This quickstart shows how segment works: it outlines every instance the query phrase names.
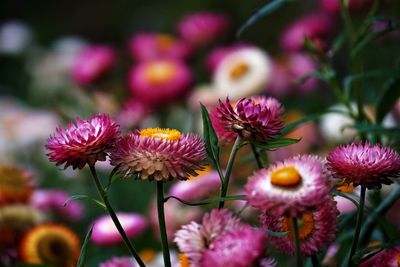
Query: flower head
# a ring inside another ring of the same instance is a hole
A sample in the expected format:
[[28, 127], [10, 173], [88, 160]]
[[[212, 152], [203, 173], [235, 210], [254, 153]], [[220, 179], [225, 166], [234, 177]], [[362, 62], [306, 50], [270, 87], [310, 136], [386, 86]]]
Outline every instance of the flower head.
[[99, 267], [135, 267], [137, 266], [131, 257], [114, 257], [104, 262], [100, 263]]
[[47, 155], [48, 155], [50, 161], [55, 162], [57, 166], [65, 163], [64, 169], [71, 165], [74, 169], [78, 168], [81, 169], [87, 164], [93, 167], [96, 161], [105, 161], [108, 153], [112, 148], [116, 139], [120, 133], [119, 128], [110, 118], [110, 117], [104, 114], [97, 114], [89, 120], [83, 120], [77, 117], [77, 125], [70, 123], [67, 129], [63, 130], [60, 128], [56, 128], [56, 134], [50, 137], [45, 147], [50, 151]]
[[31, 229], [25, 236], [21, 242], [19, 250], [23, 262], [31, 264], [50, 264], [56, 266], [60, 266], [67, 267], [75, 265], [80, 252], [80, 244], [79, 237], [69, 229], [62, 225], [50, 224], [42, 224]]
[[32, 177], [28, 171], [19, 168], [15, 166], [11, 165], [0, 164], [0, 206], [12, 203], [25, 203], [29, 202], [33, 192], [33, 181]]
[[152, 105], [156, 105], [165, 104], [178, 99], [182, 96], [189, 87], [192, 82], [192, 75], [190, 70], [187, 65], [180, 61], [163, 59], [159, 59], [155, 60], [140, 63], [132, 68], [129, 75], [129, 84], [131, 91], [136, 98], [139, 99], [145, 103]]
[[[92, 234], [91, 239], [95, 244], [104, 246], [117, 244], [123, 242], [118, 230], [115, 226], [113, 221], [110, 216], [106, 215], [100, 217], [95, 220]], [[147, 227], [147, 223], [146, 219], [142, 216], [135, 213], [131, 213], [117, 212], [117, 216], [128, 237], [133, 238], [137, 236], [143, 232]]]
[[279, 134], [283, 126], [283, 121], [281, 115], [283, 109], [280, 103], [275, 99], [262, 96], [246, 98], [240, 100], [235, 104], [231, 104], [229, 98], [226, 99], [226, 104], [220, 101], [220, 105], [216, 109], [216, 114], [211, 116], [218, 138], [230, 143], [234, 137], [238, 135], [247, 140], [266, 141], [275, 135]]
[[222, 14], [211, 12], [204, 11], [200, 11], [185, 17], [179, 22], [178, 26], [178, 30], [181, 37], [186, 41], [196, 46], [202, 46], [211, 43], [220, 38], [229, 30], [230, 26], [230, 21], [228, 17]]
[[[337, 229], [338, 217], [339, 213], [331, 196], [325, 196], [314, 210], [302, 213], [298, 220], [299, 227], [300, 247], [303, 255], [308, 256], [315, 254], [321, 251], [334, 240]], [[275, 232], [287, 232], [287, 235], [279, 237], [271, 236], [270, 239], [271, 243], [275, 244], [282, 252], [293, 255], [295, 252], [295, 244], [293, 230], [292, 218], [285, 216], [277, 216], [265, 212], [261, 215], [260, 219], [265, 229]]]
[[244, 48], [247, 48], [252, 47], [248, 44], [244, 43], [235, 43], [235, 44], [228, 46], [217, 47], [213, 49], [210, 51], [205, 59], [205, 67], [210, 73], [214, 73], [219, 65], [223, 60], [224, 58], [234, 52]]
[[277, 163], [271, 166], [267, 169], [262, 169], [249, 178], [245, 188], [249, 205], [256, 208], [269, 213], [272, 216], [282, 216], [282, 215], [295, 217], [300, 215], [304, 212], [313, 208], [320, 202], [322, 198], [328, 194], [331, 189], [328, 183], [330, 177], [323, 163], [318, 157], [310, 155], [302, 155], [293, 157]]
[[174, 178], [182, 180], [187, 180], [190, 175], [197, 176], [196, 170], [202, 170], [202, 166], [203, 162], [206, 158], [205, 145], [201, 138], [193, 134], [183, 134], [177, 130], [173, 129], [147, 128], [126, 135], [119, 140], [110, 156], [111, 160], [111, 164], [115, 166], [120, 165], [118, 172], [128, 176], [138, 172], [140, 179], [145, 179], [161, 181], [162, 180], [170, 180]]
[[115, 60], [115, 56], [114, 52], [110, 47], [106, 46], [97, 45], [95, 46], [91, 46], [84, 49], [80, 52], [76, 58], [72, 68], [72, 76], [75, 82], [80, 85], [88, 85], [96, 80], [101, 76], [107, 72], [113, 67]]
[[184, 41], [177, 38], [171, 35], [160, 33], [145, 32], [141, 32], [136, 34], [130, 39], [129, 44], [129, 48], [131, 55], [135, 60], [140, 61], [145, 61], [159, 59], [169, 59], [184, 60], [188, 58], [192, 53], [192, 49], [190, 45]]
[[378, 144], [372, 145], [367, 142], [366, 143], [352, 144], [337, 147], [327, 156], [328, 167], [332, 172], [335, 177], [342, 179], [344, 183], [351, 183], [355, 186], [361, 185], [370, 189], [375, 188], [381, 188], [382, 184], [390, 184], [394, 182], [390, 178], [400, 178], [400, 155], [395, 151], [389, 147], [384, 147]]

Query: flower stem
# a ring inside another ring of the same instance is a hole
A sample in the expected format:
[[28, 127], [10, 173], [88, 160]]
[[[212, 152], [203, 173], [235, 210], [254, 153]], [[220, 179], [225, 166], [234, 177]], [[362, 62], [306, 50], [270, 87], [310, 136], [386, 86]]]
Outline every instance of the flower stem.
[[158, 213], [159, 227], [160, 231], [162, 248], [164, 261], [164, 266], [167, 267], [171, 267], [171, 262], [170, 258], [168, 241], [165, 222], [164, 209], [164, 196], [163, 181], [157, 181], [157, 207]]
[[302, 261], [300, 243], [300, 239], [298, 223], [297, 218], [293, 217], [292, 220], [293, 227], [295, 240], [295, 244], [296, 256], [297, 267], [301, 267], [303, 266]]
[[[228, 162], [224, 178], [222, 184], [221, 188], [220, 197], [222, 198], [226, 197], [227, 194], [230, 177], [232, 170], [234, 161], [237, 153], [240, 147], [242, 139], [239, 135], [236, 139], [231, 151], [231, 153]], [[224, 201], [220, 201], [222, 202], [219, 202], [219, 209], [223, 208], [224, 206]]]
[[364, 208], [365, 198], [366, 192], [366, 188], [365, 186], [361, 186], [361, 192], [360, 197], [359, 208], [357, 214], [356, 226], [354, 235], [351, 248], [350, 253], [348, 260], [348, 266], [354, 266], [352, 259], [353, 256], [356, 251], [358, 246], [358, 242], [360, 234], [362, 221]]
[[260, 153], [257, 149], [255, 145], [252, 142], [251, 144], [251, 148], [256, 160], [258, 168], [261, 169], [267, 166], [264, 165], [266, 165], [263, 161], [261, 157]]
[[320, 263], [318, 258], [317, 255], [313, 254], [315, 255], [311, 255], [311, 259], [313, 267], [320, 267]]
[[112, 220], [118, 231], [125, 243], [132, 256], [133, 256], [139, 265], [141, 267], [145, 267], [145, 265], [127, 236], [119, 220], [116, 215], [114, 210], [109, 202], [107, 194], [102, 185], [98, 177], [95, 169], [94, 166], [90, 166], [90, 170], [95, 183], [97, 189], [103, 201]]

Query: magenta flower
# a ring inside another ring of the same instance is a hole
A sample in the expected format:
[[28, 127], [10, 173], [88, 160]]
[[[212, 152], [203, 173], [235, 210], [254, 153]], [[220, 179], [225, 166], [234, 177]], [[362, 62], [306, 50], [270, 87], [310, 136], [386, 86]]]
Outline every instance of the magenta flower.
[[31, 201], [31, 205], [41, 211], [46, 212], [53, 212], [71, 220], [79, 220], [83, 217], [84, 209], [83, 205], [77, 201], [70, 201], [65, 205], [64, 205], [70, 197], [68, 193], [62, 190], [49, 189], [47, 190], [39, 190], [35, 191], [32, 197]]
[[[96, 219], [93, 224], [94, 224], [91, 239], [95, 244], [105, 246], [118, 244], [123, 242], [121, 237], [110, 216], [105, 215]], [[134, 213], [117, 212], [117, 216], [128, 237], [131, 238], [137, 237], [139, 235], [144, 232], [148, 225], [147, 221], [142, 215]]]
[[362, 267], [397, 267], [399, 266], [400, 254], [400, 246], [399, 246], [384, 250], [375, 255], [369, 259], [363, 262], [358, 266]]
[[260, 266], [259, 262], [265, 254], [265, 248], [266, 234], [263, 232], [258, 230], [254, 230], [250, 227], [246, 225], [244, 228], [236, 231], [231, 231], [221, 235], [213, 242], [209, 249], [204, 252], [201, 263], [201, 267], [223, 267], [227, 266], [234, 267]]
[[67, 129], [63, 130], [61, 128], [57, 128], [55, 134], [50, 137], [45, 147], [50, 151], [47, 155], [50, 161], [55, 162], [57, 166], [61, 165], [65, 163], [64, 169], [71, 165], [74, 169], [78, 168], [81, 169], [87, 164], [93, 167], [96, 161], [105, 161], [109, 151], [113, 148], [115, 140], [116, 140], [120, 133], [118, 125], [110, 119], [110, 117], [104, 114], [97, 114], [89, 120], [84, 120], [77, 118], [76, 126], [70, 122]]
[[186, 41], [196, 46], [203, 46], [211, 43], [219, 39], [226, 34], [230, 27], [230, 19], [226, 15], [218, 13], [202, 11], [184, 17], [179, 23], [178, 26], [178, 30], [181, 37]]
[[328, 194], [331, 189], [329, 182], [330, 177], [323, 163], [317, 156], [307, 155], [303, 155], [290, 158], [272, 165], [267, 169], [262, 169], [249, 178], [245, 188], [249, 205], [273, 216], [286, 216], [295, 217], [300, 215], [304, 212], [313, 208]]
[[140, 61], [154, 60], [165, 59], [186, 60], [191, 54], [192, 50], [191, 46], [187, 43], [171, 35], [159, 33], [154, 33], [148, 32], [146, 33], [142, 32], [136, 34], [130, 39], [129, 44], [129, 48], [131, 55], [135, 60]]
[[239, 230], [243, 228], [243, 224], [227, 209], [214, 209], [209, 213], [205, 214], [201, 224], [194, 222], [189, 223], [176, 232], [174, 241], [177, 245], [179, 249], [189, 260], [191, 267], [202, 267], [201, 263], [204, 252], [208, 249], [213, 246], [214, 241], [220, 236], [227, 232]]
[[[374, 1], [368, 0], [346, 0], [345, 3], [347, 7], [350, 11], [358, 11], [368, 9], [372, 5]], [[322, 10], [327, 11], [327, 12], [332, 14], [336, 14], [340, 13], [340, 0], [320, 0], [320, 6]]]
[[240, 136], [246, 140], [255, 140], [260, 142], [264, 142], [271, 138], [275, 135], [279, 134], [283, 126], [283, 121], [281, 115], [283, 109], [280, 103], [275, 99], [262, 96], [256, 96], [258, 97], [244, 98], [238, 101], [237, 104], [232, 104], [228, 97], [225, 104], [220, 100], [220, 104], [217, 108], [217, 113], [211, 116], [217, 134], [220, 140], [231, 143], [233, 135], [226, 132], [230, 132]]
[[174, 129], [147, 128], [128, 134], [120, 139], [116, 144], [116, 146], [110, 156], [112, 165], [119, 166], [118, 172], [127, 177], [135, 173], [139, 174], [139, 179], [145, 179], [161, 181], [162, 180], [166, 181], [175, 178], [182, 180], [187, 180], [189, 175], [197, 176], [196, 170], [202, 170], [203, 161], [206, 159], [205, 145], [201, 138], [193, 134], [183, 134]]
[[139, 125], [151, 112], [151, 108], [140, 100], [133, 98], [131, 98], [123, 104], [122, 108], [119, 112], [115, 119], [118, 124], [123, 128], [127, 128], [127, 129], [135, 127]]
[[187, 65], [180, 61], [174, 60], [155, 60], [153, 61], [148, 61], [140, 63], [132, 68], [129, 74], [129, 84], [132, 94], [139, 100], [151, 105], [162, 105], [178, 99], [183, 95], [192, 83], [192, 74]]
[[286, 51], [297, 51], [302, 50], [305, 38], [307, 38], [318, 43], [322, 39], [326, 37], [332, 31], [334, 24], [331, 18], [325, 14], [321, 13], [312, 13], [301, 18], [296, 21], [287, 27], [284, 31], [281, 37], [280, 42], [281, 48]]
[[351, 183], [355, 186], [361, 185], [370, 189], [375, 188], [381, 188], [382, 184], [390, 184], [394, 182], [390, 179], [400, 178], [400, 155], [395, 151], [389, 147], [382, 147], [380, 144], [372, 145], [367, 142], [364, 144], [360, 143], [341, 146], [335, 148], [327, 157], [328, 165], [328, 169], [333, 172], [334, 177], [342, 179], [345, 184]]
[[106, 261], [99, 264], [99, 267], [137, 267], [132, 258], [126, 257], [114, 257], [109, 260]]
[[[314, 210], [305, 212], [298, 218], [301, 254], [308, 256], [318, 253], [328, 245], [334, 241], [337, 230], [338, 217], [339, 213], [336, 207], [336, 204], [331, 196], [326, 196], [321, 198], [319, 203]], [[287, 232], [287, 235], [280, 237], [270, 236], [269, 240], [281, 250], [285, 254], [294, 255], [295, 251], [295, 244], [291, 217], [279, 216], [265, 212], [261, 215], [260, 219], [265, 229], [275, 232]]]
[[110, 47], [106, 46], [98, 45], [94, 45], [86, 48], [81, 51], [76, 58], [72, 68], [72, 77], [75, 82], [79, 85], [83, 86], [88, 85], [92, 83], [112, 68], [115, 62], [115, 56], [114, 52]]

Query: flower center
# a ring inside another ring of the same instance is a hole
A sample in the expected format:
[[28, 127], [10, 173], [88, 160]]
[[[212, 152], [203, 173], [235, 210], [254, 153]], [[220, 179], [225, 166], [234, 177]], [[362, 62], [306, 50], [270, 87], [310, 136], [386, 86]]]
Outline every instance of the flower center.
[[242, 78], [244, 75], [248, 73], [250, 68], [249, 68], [248, 64], [247, 64], [243, 62], [239, 62], [231, 68], [230, 72], [230, 76], [233, 80], [237, 80]]
[[180, 265], [178, 266], [181, 267], [189, 267], [190, 265], [189, 259], [182, 253], [179, 253], [178, 256]]
[[285, 167], [278, 169], [271, 174], [271, 183], [276, 186], [287, 187], [293, 187], [298, 185], [301, 181], [301, 177], [299, 173], [294, 167], [290, 166], [289, 167]]
[[58, 266], [67, 266], [70, 261], [71, 256], [72, 252], [70, 247], [68, 243], [60, 237], [55, 235], [49, 235], [44, 237], [39, 241], [38, 246], [38, 253], [43, 262], [56, 264]]
[[169, 35], [165, 34], [158, 34], [160, 35], [156, 36], [156, 44], [158, 49], [162, 51], [165, 51], [171, 48], [175, 42], [175, 38]]
[[211, 173], [212, 170], [210, 166], [205, 166], [203, 170], [197, 171], [195, 172], [199, 175], [195, 176], [191, 175], [187, 178], [190, 180], [193, 180], [207, 174]]
[[[299, 230], [299, 236], [301, 240], [303, 240], [307, 238], [312, 232], [314, 228], [314, 220], [312, 212], [307, 212], [302, 215], [302, 218], [298, 220]], [[294, 231], [293, 226], [292, 219], [288, 217], [284, 217], [283, 224], [283, 230], [287, 232], [289, 232], [289, 237], [294, 240]]]
[[165, 128], [148, 128], [146, 129], [142, 129], [140, 132], [140, 136], [145, 137], [156, 138], [163, 139], [171, 141], [178, 141], [181, 137], [182, 134], [178, 130]]
[[10, 166], [0, 166], [0, 202], [5, 201], [9, 198], [20, 201], [25, 201], [29, 199], [32, 193], [32, 189], [29, 183], [29, 176], [21, 170], [17, 168]]
[[344, 184], [342, 185], [337, 187], [337, 190], [342, 192], [345, 193], [354, 193], [355, 189], [354, 191], [354, 186], [351, 184]]
[[151, 84], [156, 85], [162, 84], [167, 82], [171, 80], [175, 77], [177, 71], [176, 66], [172, 63], [163, 61], [161, 62], [153, 62], [148, 64], [145, 70], [145, 75], [147, 79]]
[[150, 249], [146, 249], [141, 251], [140, 251], [139, 255], [142, 260], [147, 263], [149, 263], [155, 259], [156, 257], [157, 256], [155, 251]]

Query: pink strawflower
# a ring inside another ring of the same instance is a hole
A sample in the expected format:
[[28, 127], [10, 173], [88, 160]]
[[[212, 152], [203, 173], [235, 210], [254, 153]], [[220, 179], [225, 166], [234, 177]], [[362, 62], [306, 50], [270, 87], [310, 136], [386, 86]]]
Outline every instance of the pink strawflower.
[[[333, 200], [333, 198], [327, 195], [327, 196], [321, 198], [319, 203], [314, 210], [303, 213], [298, 219], [301, 253], [305, 256], [309, 256], [317, 253], [323, 250], [328, 245], [334, 241], [337, 230], [338, 217], [339, 213]], [[293, 230], [292, 217], [281, 216], [281, 217], [265, 212], [261, 215], [260, 219], [265, 229], [275, 232], [287, 232], [287, 235], [279, 237], [271, 236], [268, 239], [279, 248], [284, 254], [294, 255], [295, 251], [295, 244]]]
[[285, 51], [297, 51], [302, 50], [305, 37], [317, 43], [330, 34], [333, 29], [334, 24], [331, 18], [325, 14], [321, 13], [312, 13], [301, 18], [296, 21], [287, 27], [284, 31], [280, 39], [280, 44], [281, 48]]
[[39, 190], [35, 191], [32, 197], [31, 201], [31, 205], [41, 211], [46, 212], [53, 212], [71, 220], [80, 220], [83, 216], [84, 210], [84, 206], [77, 201], [69, 201], [70, 195], [66, 192], [62, 190], [52, 189], [46, 190]]
[[189, 260], [191, 267], [198, 267], [202, 266], [201, 263], [204, 252], [211, 247], [217, 238], [225, 233], [242, 229], [244, 224], [242, 224], [228, 209], [214, 209], [209, 213], [205, 214], [201, 224], [194, 222], [189, 223], [176, 232], [174, 240], [178, 247], [180, 252], [182, 252]]
[[[271, 138], [275, 135], [279, 134], [283, 126], [283, 121], [281, 116], [283, 109], [280, 103], [275, 99], [262, 96], [256, 96], [258, 97], [245, 98], [241, 99], [235, 104], [231, 103], [227, 96], [226, 103], [219, 101], [219, 107], [217, 107], [218, 114], [212, 116], [218, 136], [221, 140], [231, 141], [231, 136], [224, 131], [232, 132], [239, 135], [246, 140], [254, 140], [264, 142]], [[216, 122], [215, 117], [220, 119]]]
[[318, 205], [322, 198], [328, 194], [331, 189], [329, 182], [330, 176], [325, 167], [323, 162], [317, 156], [309, 155], [302, 155], [290, 158], [272, 165], [267, 169], [261, 169], [248, 179], [245, 189], [249, 205], [262, 211], [268, 212], [272, 216], [288, 216], [295, 217], [300, 215], [304, 212], [313, 208]]
[[139, 179], [145, 179], [161, 181], [170, 180], [174, 178], [181, 180], [187, 180], [189, 175], [197, 176], [197, 170], [202, 170], [203, 161], [206, 159], [205, 145], [201, 138], [193, 134], [183, 134], [174, 129], [147, 128], [128, 134], [120, 139], [116, 144], [116, 146], [110, 156], [112, 165], [119, 166], [118, 172], [123, 174], [126, 177], [130, 176], [135, 173], [139, 174]]
[[83, 120], [77, 117], [76, 125], [70, 122], [67, 129], [63, 130], [57, 127], [55, 135], [51, 135], [45, 147], [50, 151], [47, 155], [50, 161], [55, 162], [57, 166], [65, 163], [64, 169], [71, 165], [74, 169], [78, 168], [81, 169], [87, 164], [92, 167], [97, 161], [105, 161], [109, 151], [113, 148], [115, 141], [120, 134], [119, 127], [116, 123], [112, 121], [108, 115], [102, 114], [98, 114], [88, 120]]
[[99, 264], [99, 267], [137, 267], [137, 265], [134, 261], [133, 258], [127, 257], [114, 257], [109, 260], [106, 261]]
[[214, 12], [201, 11], [196, 13], [189, 15], [185, 17], [179, 22], [178, 26], [178, 30], [181, 37], [186, 41], [196, 46], [203, 46], [211, 43], [219, 39], [226, 34], [230, 27], [230, 19], [226, 15]]
[[183, 96], [186, 91], [190, 86], [192, 82], [192, 75], [191, 71], [187, 65], [180, 61], [174, 60], [159, 60], [148, 61], [137, 64], [131, 70], [129, 74], [129, 86], [134, 97], [143, 102], [150, 105], [162, 105], [178, 99]]
[[123, 128], [132, 128], [138, 126], [151, 112], [151, 108], [140, 100], [133, 98], [131, 98], [123, 104], [122, 108], [119, 112], [115, 119], [118, 124]]
[[217, 68], [224, 58], [231, 53], [239, 50], [245, 48], [251, 47], [251, 45], [243, 43], [238, 43], [228, 46], [218, 47], [211, 50], [208, 54], [206, 58], [204, 63], [206, 68], [210, 73], [214, 73]]
[[208, 196], [212, 193], [215, 192], [219, 189], [221, 181], [218, 172], [209, 168], [204, 171], [200, 171], [198, 177], [191, 177], [186, 181], [180, 181], [176, 183], [170, 188], [169, 195], [177, 197], [187, 201], [193, 201], [200, 200]]
[[378, 144], [372, 145], [366, 141], [365, 145], [361, 143], [357, 144], [353, 143], [351, 144], [337, 147], [332, 151], [329, 154], [327, 158], [329, 171], [331, 170], [335, 178], [343, 179], [343, 183], [351, 183], [355, 186], [361, 185], [370, 189], [377, 188], [381, 188], [382, 184], [390, 184], [394, 182], [390, 179], [400, 178], [400, 155], [395, 151], [389, 147], [384, 147]]
[[221, 119], [221, 114], [217, 106], [212, 109], [209, 115], [212, 125], [219, 140], [221, 142], [225, 144], [230, 144], [234, 142], [237, 136], [237, 133], [233, 131], [228, 130], [226, 124], [226, 122]]
[[[93, 224], [94, 224], [91, 239], [95, 244], [105, 246], [118, 244], [123, 242], [123, 240], [109, 215], [103, 215], [95, 220]], [[130, 238], [134, 238], [141, 234], [147, 228], [148, 224], [146, 220], [142, 215], [134, 213], [117, 212], [117, 216], [128, 237]]]
[[72, 68], [72, 77], [75, 82], [79, 85], [83, 86], [88, 85], [92, 83], [112, 68], [115, 62], [115, 56], [114, 52], [111, 47], [100, 45], [96, 45], [85, 48], [81, 51], [76, 58]]
[[130, 40], [129, 43], [129, 48], [131, 55], [134, 59], [138, 61], [142, 61], [164, 59], [169, 59], [184, 60], [188, 58], [192, 53], [192, 49], [190, 45], [184, 41], [177, 38], [171, 35], [160, 33], [144, 32], [135, 34]]
[[226, 267], [224, 266], [237, 267], [260, 266], [259, 262], [265, 254], [265, 250], [266, 234], [259, 230], [253, 230], [249, 225], [239, 230], [235, 231], [231, 231], [221, 235], [213, 242], [209, 249], [204, 252], [201, 263], [201, 267]]
[[[368, 0], [344, 0], [345, 4], [349, 11], [358, 11], [367, 9], [371, 7], [374, 1]], [[332, 14], [336, 14], [340, 13], [341, 8], [340, 5], [340, 0], [320, 0], [320, 6], [322, 10], [327, 11], [327, 12]]]
[[369, 259], [363, 262], [358, 266], [363, 267], [398, 267], [400, 262], [400, 246], [399, 246], [388, 249], [384, 250], [385, 251], [380, 252]]

